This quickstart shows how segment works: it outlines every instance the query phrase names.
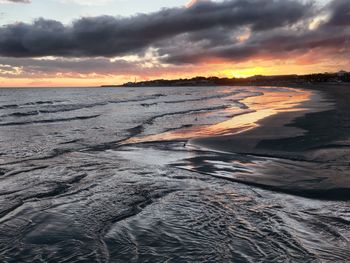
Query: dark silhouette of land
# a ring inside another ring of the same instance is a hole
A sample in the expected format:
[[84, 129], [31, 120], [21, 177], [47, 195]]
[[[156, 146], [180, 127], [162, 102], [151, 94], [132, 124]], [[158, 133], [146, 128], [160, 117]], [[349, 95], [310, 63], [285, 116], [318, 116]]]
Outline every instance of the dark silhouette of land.
[[244, 78], [230, 78], [208, 77], [196, 77], [188, 79], [178, 79], [172, 80], [160, 79], [148, 81], [134, 82], [130, 82], [119, 85], [104, 85], [101, 87], [150, 87], [173, 86], [219, 86], [252, 85], [271, 85], [275, 86], [286, 85], [302, 84], [325, 83], [331, 83], [335, 84], [340, 83], [346, 83], [350, 82], [350, 72], [342, 71], [335, 73], [322, 73], [303, 75], [287, 75], [265, 76], [260, 75]]

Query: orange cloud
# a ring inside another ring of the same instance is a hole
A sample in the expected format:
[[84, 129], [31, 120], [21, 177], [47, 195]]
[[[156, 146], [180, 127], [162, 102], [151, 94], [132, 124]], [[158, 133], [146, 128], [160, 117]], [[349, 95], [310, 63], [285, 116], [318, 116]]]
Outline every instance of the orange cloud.
[[186, 6], [187, 8], [191, 7], [197, 3], [199, 1], [197, 0], [192, 0], [186, 4]]

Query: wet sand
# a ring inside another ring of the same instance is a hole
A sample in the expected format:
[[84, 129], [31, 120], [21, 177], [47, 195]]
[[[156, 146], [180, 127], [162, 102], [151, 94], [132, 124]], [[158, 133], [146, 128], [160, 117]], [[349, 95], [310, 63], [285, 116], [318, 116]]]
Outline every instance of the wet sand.
[[[247, 111], [243, 114], [236, 115], [223, 122], [207, 125], [197, 125], [149, 136], [136, 137], [125, 141], [126, 144], [149, 143], [182, 142], [190, 152], [195, 152], [195, 157], [186, 159], [175, 164], [179, 167], [232, 181], [255, 186], [274, 191], [321, 199], [350, 200], [350, 179], [349, 175], [350, 151], [350, 114], [347, 103], [350, 95], [349, 86], [343, 85], [326, 85], [292, 86], [288, 87], [284, 86], [276, 92], [276, 88], [264, 87], [259, 95], [243, 98], [240, 102]], [[236, 170], [243, 165], [244, 168]]]
[[[328, 162], [296, 161], [288, 159], [209, 151], [184, 146], [185, 139], [194, 135], [232, 134], [231, 127], [254, 123], [263, 118], [268, 129], [267, 116], [283, 116], [285, 111], [300, 119], [307, 111], [290, 111], [295, 107], [301, 107], [300, 102], [310, 101], [307, 92], [288, 92], [285, 88], [227, 87], [159, 87], [143, 89], [12, 89], [3, 91], [0, 103], [1, 114], [0, 133], [1, 146], [0, 157], [0, 262], [126, 262], [347, 262], [349, 258], [350, 215], [349, 201], [312, 199], [303, 197], [316, 189], [322, 197], [333, 191], [332, 198], [339, 198], [339, 187], [343, 186], [349, 170], [348, 163], [335, 156], [345, 148], [335, 147], [332, 155], [337, 161]], [[240, 101], [259, 94], [255, 107], [267, 108], [255, 114]], [[116, 143], [136, 138], [148, 139], [147, 143], [137, 143], [121, 146]], [[289, 127], [295, 136], [303, 130], [299, 127]], [[281, 103], [281, 111], [276, 112], [277, 102]], [[254, 125], [250, 131], [263, 129]], [[155, 142], [149, 139], [171, 139]], [[184, 133], [180, 127], [189, 127]], [[348, 106], [344, 100], [344, 112]]]
[[[299, 90], [292, 88], [286, 88], [276, 91], [275, 88], [264, 87], [258, 92], [243, 99], [238, 99], [241, 109], [237, 112], [237, 104], [231, 108], [224, 109], [230, 116], [225, 120], [220, 122], [203, 125], [193, 124], [183, 128], [170, 130], [162, 133], [147, 136], [135, 137], [123, 142], [123, 144], [128, 144], [149, 142], [176, 141], [187, 141], [191, 144], [201, 144], [202, 138], [206, 145], [213, 139], [226, 141], [234, 135], [241, 134], [248, 138], [251, 133], [259, 132], [258, 134], [250, 137], [250, 142], [253, 142], [253, 139], [260, 139], [264, 137], [260, 129], [254, 129], [259, 126], [267, 128], [264, 135], [268, 135], [272, 130], [271, 128], [274, 121], [268, 125], [260, 125], [261, 120], [273, 120], [272, 116], [276, 117], [278, 113], [288, 113], [288, 119], [293, 119], [297, 116], [302, 115], [310, 108], [314, 108], [325, 107], [324, 104], [318, 104], [320, 94], [315, 92]], [[301, 131], [289, 128], [287, 134], [296, 134]], [[209, 148], [217, 148], [215, 144]], [[246, 142], [243, 148], [248, 148]], [[238, 150], [238, 144], [236, 144], [236, 150]], [[283, 121], [287, 123], [287, 119]], [[222, 145], [225, 147], [228, 145]]]
[[300, 103], [302, 104], [295, 107], [300, 110], [281, 112], [275, 115], [263, 119], [257, 122], [258, 125], [253, 129], [242, 133], [223, 136], [217, 136], [194, 139], [190, 141], [191, 144], [221, 151], [233, 153], [243, 153], [255, 155], [284, 156], [292, 158], [312, 158], [313, 150], [336, 147], [350, 147], [347, 141], [350, 137], [350, 109], [349, 105], [350, 97], [350, 85], [323, 85], [311, 85], [299, 87], [304, 90], [309, 90], [313, 92], [310, 100]]
[[[350, 166], [350, 85], [321, 85], [306, 85], [300, 88], [306, 91], [312, 91], [313, 95], [309, 101], [301, 103], [297, 108], [304, 108], [304, 110], [282, 112], [260, 120], [255, 128], [246, 132], [230, 135], [199, 138], [190, 141], [191, 145], [198, 148], [213, 150], [243, 156], [252, 156], [270, 158], [272, 162], [267, 166], [257, 167], [256, 175], [252, 176], [241, 175], [235, 175], [232, 180], [254, 185], [273, 190], [323, 199], [339, 199], [348, 200], [350, 196], [350, 180], [348, 171]], [[273, 164], [284, 162], [283, 168], [279, 165]]]

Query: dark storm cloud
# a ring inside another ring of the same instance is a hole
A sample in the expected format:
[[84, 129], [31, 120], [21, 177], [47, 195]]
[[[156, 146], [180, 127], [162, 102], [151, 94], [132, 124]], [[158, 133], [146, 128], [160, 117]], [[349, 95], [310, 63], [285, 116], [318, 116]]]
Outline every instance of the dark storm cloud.
[[331, 2], [332, 3], [328, 6], [329, 10], [330, 8], [331, 18], [327, 24], [327, 25], [334, 26], [350, 26], [350, 1], [348, 0], [335, 0]]
[[[222, 60], [241, 62], [247, 59], [258, 57], [287, 57], [291, 55], [299, 55], [315, 49], [324, 50], [331, 50], [335, 54], [341, 52], [350, 52], [350, 29], [340, 29], [330, 34], [329, 28], [321, 27], [319, 29], [311, 31], [309, 30], [304, 31], [296, 30], [273, 30], [269, 32], [259, 33], [252, 33], [249, 39], [242, 43], [235, 43], [231, 40], [231, 44], [217, 44], [219, 35], [213, 44], [208, 38], [206, 42], [200, 41], [191, 43], [193, 47], [186, 50], [186, 45], [170, 47], [170, 43], [166, 43], [159, 49], [159, 53], [165, 56], [162, 61], [172, 64], [195, 63], [205, 62], [209, 59], [214, 59], [218, 58]], [[225, 39], [227, 35], [223, 35], [221, 39]], [[184, 40], [177, 42], [188, 43]], [[321, 56], [323, 52], [319, 51]]]
[[258, 32], [295, 24], [309, 15], [312, 10], [312, 5], [292, 0], [237, 0], [220, 2], [200, 1], [189, 8], [178, 8], [166, 9], [150, 14], [141, 14], [127, 18], [120, 18], [104, 16], [89, 18], [84, 18], [74, 21], [72, 25], [66, 26], [57, 21], [38, 19], [33, 24], [19, 23], [5, 26], [0, 29], [0, 56], [23, 57], [46, 56], [50, 55], [78, 57], [91, 56], [113, 56], [131, 53], [140, 52], [150, 46], [157, 46], [157, 42], [184, 34], [196, 34], [205, 31], [212, 35], [218, 29], [234, 30], [247, 25], [254, 31]]
[[[239, 62], [252, 58], [265, 57], [291, 57], [301, 55], [313, 50], [318, 50], [321, 57], [322, 51], [332, 53], [335, 55], [350, 53], [350, 0], [334, 0], [325, 7], [318, 10], [328, 15], [328, 19], [324, 21], [320, 21], [317, 27], [310, 29], [309, 26], [313, 19], [317, 18], [319, 12], [313, 12], [311, 16], [305, 17], [290, 27], [276, 28], [272, 28], [268, 30], [262, 31], [251, 29], [250, 35], [248, 39], [241, 44], [235, 37], [239, 31], [227, 29], [223, 31], [218, 30], [200, 31], [182, 36], [178, 36], [172, 41], [180, 44], [171, 46], [171, 42], [164, 42], [159, 48], [159, 53], [165, 56], [164, 62], [172, 64], [195, 63], [205, 62], [209, 59], [218, 59]], [[185, 47], [190, 43], [190, 48]], [[233, 36], [230, 40], [228, 36]]]
[[[318, 7], [309, 2], [292, 0], [234, 0], [220, 2], [200, 1], [189, 8], [178, 8], [166, 9], [150, 14], [141, 14], [131, 17], [123, 18], [104, 16], [78, 19], [70, 25], [64, 25], [58, 21], [39, 19], [32, 24], [20, 23], [5, 26], [0, 29], [0, 56], [23, 58], [46, 56], [54, 56], [71, 58], [78, 57], [86, 59], [85, 63], [57, 59], [57, 63], [48, 62], [47, 70], [57, 70], [64, 71], [64, 67], [82, 73], [98, 71], [117, 72], [116, 68], [125, 67], [130, 68], [131, 62], [124, 62], [112, 63], [107, 59], [98, 59], [97, 57], [110, 57], [126, 55], [144, 55], [146, 50], [151, 47], [156, 49], [159, 56], [160, 63], [179, 64], [187, 63], [192, 64], [204, 62], [209, 59], [215, 59], [239, 62], [249, 59], [260, 57], [281, 57], [291, 55], [299, 55], [314, 50], [330, 50], [336, 55], [342, 53], [349, 53], [350, 39], [349, 19], [350, 13], [350, 0], [335, 0], [323, 7]], [[36, 70], [45, 71], [44, 62], [30, 60], [16, 64], [24, 65], [34, 72]], [[327, 19], [320, 21], [319, 25], [310, 30], [309, 25], [320, 13], [329, 15]]]

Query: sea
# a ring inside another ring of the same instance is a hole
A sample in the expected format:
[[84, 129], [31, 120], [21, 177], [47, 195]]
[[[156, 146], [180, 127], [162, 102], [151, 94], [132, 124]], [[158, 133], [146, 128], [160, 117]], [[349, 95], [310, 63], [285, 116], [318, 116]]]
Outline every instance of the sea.
[[[301, 115], [308, 110], [305, 103], [316, 95], [309, 91], [277, 87], [144, 87], [140, 88], [18, 88], [0, 89], [0, 262], [253, 262], [350, 262], [350, 204], [348, 199], [302, 195], [303, 190], [287, 191], [306, 184], [312, 188], [331, 174], [334, 182], [345, 176], [349, 168], [347, 160], [330, 161], [288, 158], [284, 156], [236, 152], [234, 143], [228, 152], [194, 143], [194, 139], [239, 134], [259, 128], [261, 120], [288, 111], [298, 111]], [[327, 108], [333, 103], [317, 98]], [[269, 179], [260, 183], [260, 177]]]

